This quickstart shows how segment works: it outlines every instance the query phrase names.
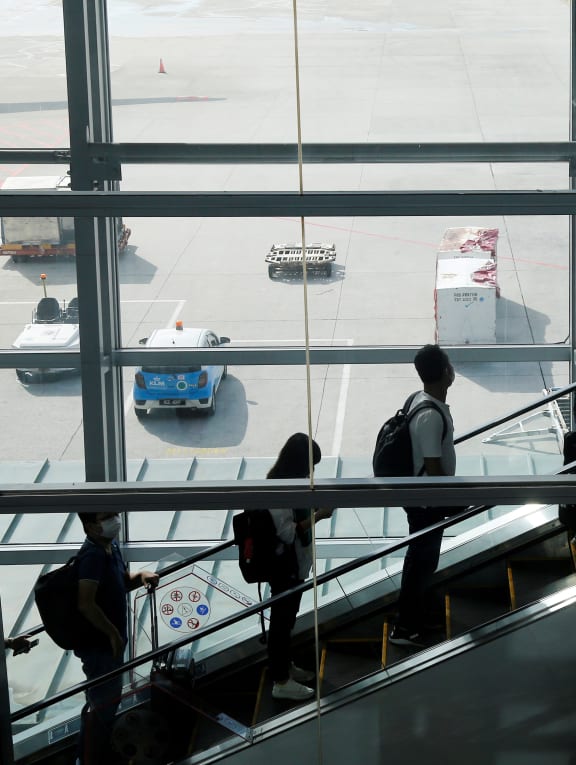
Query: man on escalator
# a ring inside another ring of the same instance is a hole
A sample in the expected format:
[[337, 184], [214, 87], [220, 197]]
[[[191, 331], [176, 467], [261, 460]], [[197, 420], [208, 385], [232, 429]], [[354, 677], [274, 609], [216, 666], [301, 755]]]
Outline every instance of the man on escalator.
[[[157, 586], [159, 575], [148, 571], [130, 573], [127, 569], [116, 541], [121, 525], [119, 514], [112, 512], [78, 513], [87, 536], [77, 556], [78, 576], [78, 609], [94, 628], [93, 634], [88, 646], [74, 652], [81, 660], [84, 673], [89, 680], [110, 672], [122, 666], [127, 639], [127, 592], [141, 586]], [[118, 676], [103, 684], [94, 686], [86, 692], [87, 702], [82, 712], [77, 765], [101, 765], [110, 761], [110, 738], [115, 717], [121, 698], [123, 684], [122, 675]]]
[[[414, 362], [418, 374], [423, 384], [423, 390], [416, 394], [410, 406], [410, 411], [426, 401], [431, 402], [413, 416], [409, 424], [414, 470], [414, 475], [450, 476], [455, 474], [456, 463], [453, 421], [446, 399], [448, 390], [455, 380], [454, 370], [447, 353], [437, 345], [426, 345], [417, 352]], [[439, 530], [426, 535], [411, 543], [408, 547], [404, 561], [398, 605], [398, 618], [389, 639], [395, 645], [420, 647], [423, 643], [429, 596], [430, 581], [438, 565], [443, 531]], [[417, 507], [405, 508], [411, 535], [452, 515], [460, 509], [444, 507]]]

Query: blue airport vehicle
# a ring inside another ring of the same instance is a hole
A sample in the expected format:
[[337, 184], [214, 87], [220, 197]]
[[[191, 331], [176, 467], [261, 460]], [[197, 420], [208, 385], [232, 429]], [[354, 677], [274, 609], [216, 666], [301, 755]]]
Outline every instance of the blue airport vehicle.
[[[195, 365], [161, 366], [154, 365], [141, 367], [136, 371], [133, 390], [134, 410], [137, 417], [142, 419], [155, 409], [170, 409], [182, 414], [195, 410], [204, 412], [209, 415], [214, 415], [216, 411], [216, 394], [222, 381], [227, 375], [227, 365]], [[200, 328], [184, 328], [182, 321], [177, 321], [175, 328], [154, 330], [149, 337], [140, 340], [140, 344], [155, 348], [177, 347], [182, 348], [204, 348], [217, 347], [230, 342], [230, 337], [220, 337], [212, 330]]]

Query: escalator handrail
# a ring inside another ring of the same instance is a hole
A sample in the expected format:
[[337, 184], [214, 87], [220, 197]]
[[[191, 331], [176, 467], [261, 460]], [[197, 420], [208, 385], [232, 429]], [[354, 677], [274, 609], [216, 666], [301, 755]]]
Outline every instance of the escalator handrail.
[[[199, 561], [213, 556], [235, 545], [234, 538], [223, 543], [212, 546], [209, 550], [203, 550], [187, 558], [183, 561], [180, 561], [157, 572], [160, 579], [165, 576], [170, 575]], [[45, 631], [44, 625], [40, 624], [22, 633], [22, 637], [37, 635]], [[20, 636], [10, 636], [12, 640]]]
[[[461, 443], [513, 419], [518, 416], [529, 412], [566, 395], [571, 392], [576, 390], [576, 383], [572, 383], [557, 390], [540, 399], [493, 420], [488, 423], [466, 432], [454, 438], [454, 445]], [[159, 572], [160, 577], [168, 575], [188, 566], [197, 561], [210, 558], [214, 555], [227, 548], [233, 546], [235, 540], [230, 540], [220, 545], [216, 545], [209, 549], [196, 554]], [[44, 625], [39, 625], [26, 631], [26, 635], [32, 636], [45, 631]], [[570, 469], [556, 473], [571, 472]], [[9, 636], [13, 638], [18, 636]]]
[[[80, 683], [33, 704], [23, 708], [11, 714], [10, 719], [12, 723], [29, 716], [43, 709], [65, 700], [85, 690], [158, 659], [171, 652], [261, 612], [286, 597], [312, 589], [316, 585], [322, 585], [400, 549], [430, 533], [445, 529], [489, 510], [492, 506], [482, 505], [470, 507], [465, 510], [396, 541], [380, 547], [375, 550], [317, 576], [315, 580], [309, 579], [291, 589], [257, 603], [200, 629], [193, 635], [187, 636], [144, 654], [123, 664], [123, 666], [101, 677]], [[576, 472], [576, 460], [562, 467], [554, 475]]]
[[576, 390], [576, 383], [571, 383], [533, 402], [502, 416], [490, 421], [490, 422], [468, 431], [454, 438], [455, 445], [463, 442], [490, 430], [495, 427], [511, 420], [518, 416], [529, 412], [566, 395]]

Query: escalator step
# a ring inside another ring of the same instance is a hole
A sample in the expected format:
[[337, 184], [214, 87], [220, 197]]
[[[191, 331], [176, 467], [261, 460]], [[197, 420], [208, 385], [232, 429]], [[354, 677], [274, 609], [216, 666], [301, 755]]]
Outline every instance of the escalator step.
[[531, 560], [557, 560], [566, 559], [571, 560], [571, 555], [568, 542], [568, 535], [562, 530], [554, 536], [523, 548], [508, 555], [507, 558], [512, 561]]
[[382, 668], [382, 635], [378, 638], [358, 638], [354, 640], [327, 642], [325, 646], [324, 673], [322, 680], [322, 693], [325, 694], [368, 675]]
[[545, 596], [576, 583], [576, 579], [571, 560], [562, 560], [530, 561], [511, 561], [510, 563], [517, 607], [533, 602]]
[[509, 612], [510, 608], [510, 598], [507, 586], [481, 588], [451, 589], [450, 594], [450, 636], [454, 637], [465, 632], [485, 622]]

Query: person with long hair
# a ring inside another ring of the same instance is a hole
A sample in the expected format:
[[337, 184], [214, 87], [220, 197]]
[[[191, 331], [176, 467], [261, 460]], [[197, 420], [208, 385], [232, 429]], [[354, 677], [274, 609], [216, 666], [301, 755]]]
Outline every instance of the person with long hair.
[[[279, 543], [285, 548], [279, 558], [278, 572], [270, 581], [271, 595], [275, 596], [287, 591], [304, 581], [309, 575], [313, 557], [311, 523], [330, 517], [334, 509], [322, 508], [311, 510], [307, 509], [273, 508], [269, 510], [273, 518]], [[291, 651], [291, 635], [300, 605], [301, 592], [288, 596], [271, 607], [268, 646], [269, 667], [273, 683], [272, 696], [277, 699], [305, 700], [314, 696], [314, 690], [305, 684], [313, 680], [315, 673], [296, 666], [292, 660]], [[277, 460], [267, 474], [268, 479], [299, 478], [308, 478], [310, 474], [310, 439], [305, 433], [294, 433], [286, 442], [280, 451]], [[312, 462], [315, 466], [322, 459], [319, 445], [312, 439]]]

